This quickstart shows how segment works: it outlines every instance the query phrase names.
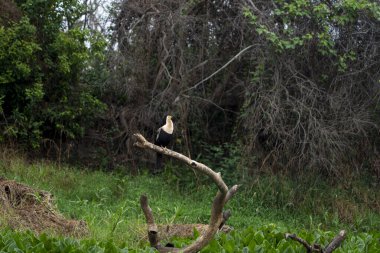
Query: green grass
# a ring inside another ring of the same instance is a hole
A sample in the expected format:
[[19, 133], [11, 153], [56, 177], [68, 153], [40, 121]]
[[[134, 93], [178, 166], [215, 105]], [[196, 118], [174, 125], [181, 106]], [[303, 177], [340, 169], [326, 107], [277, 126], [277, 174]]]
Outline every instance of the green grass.
[[[6, 229], [0, 232], [0, 251], [11, 253], [29, 252], [38, 253], [54, 252], [75, 253], [85, 253], [89, 252], [96, 253], [151, 253], [155, 251], [148, 246], [133, 248], [124, 243], [118, 246], [111, 240], [103, 241], [97, 241], [93, 239], [85, 239], [79, 240], [71, 238], [53, 237], [46, 234], [36, 235], [30, 231], [22, 232], [17, 232]], [[305, 248], [300, 244], [284, 237], [285, 230], [273, 224], [268, 225], [258, 228], [249, 227], [245, 229], [238, 230], [234, 230], [227, 234], [219, 233], [215, 237], [206, 247], [201, 250], [201, 253], [207, 253], [224, 252], [228, 253], [243, 252], [261, 253], [265, 252], [278, 253], [305, 253]], [[338, 253], [378, 253], [380, 250], [380, 232], [370, 234], [368, 233], [353, 234], [346, 236], [348, 237], [335, 252]], [[334, 238], [336, 234], [330, 231], [324, 231], [317, 230], [313, 231], [300, 231], [299, 236], [311, 243], [319, 245], [324, 248]], [[173, 242], [176, 248], [180, 248], [190, 243], [190, 240], [195, 240], [195, 238], [183, 239], [175, 237]]]
[[[9, 159], [1, 159], [0, 164], [0, 175], [40, 189], [49, 191], [54, 194], [58, 208], [66, 217], [85, 220], [89, 226], [90, 234], [85, 238], [102, 242], [106, 242], [111, 239], [118, 245], [126, 245], [130, 248], [146, 247], [147, 243], [142, 239], [145, 234], [145, 220], [139, 205], [139, 195], [146, 193], [149, 198], [157, 223], [208, 223], [211, 203], [217, 189], [200, 175], [194, 176], [191, 170], [173, 165], [162, 175], [155, 177], [144, 174], [132, 176], [122, 172], [114, 173], [87, 170], [64, 166], [58, 167], [53, 163], [43, 161], [28, 163], [23, 159], [16, 156]], [[318, 178], [296, 179], [281, 175], [263, 175], [241, 186], [237, 194], [230, 202], [227, 208], [231, 209], [233, 214], [228, 223], [240, 232], [250, 226], [256, 229], [273, 222], [285, 231], [296, 232], [303, 230], [311, 231], [318, 230], [338, 231], [343, 228], [353, 233], [380, 231], [379, 205], [380, 195], [376, 186], [368, 186], [365, 181], [352, 182], [348, 188], [342, 184], [328, 182]]]
[[90, 229], [89, 237], [98, 240], [107, 240], [111, 238], [118, 243], [127, 242], [130, 246], [139, 245], [141, 239], [145, 234], [144, 226], [145, 220], [139, 205], [140, 194], [148, 195], [158, 223], [194, 223], [198, 222], [207, 223], [209, 215], [209, 207], [215, 191], [205, 187], [201, 193], [197, 192], [183, 195], [173, 189], [172, 185], [165, 183], [162, 178], [155, 178], [145, 175], [134, 177], [116, 174], [65, 167], [58, 168], [53, 163], [41, 162], [27, 164], [21, 159], [13, 159], [5, 163], [0, 163], [0, 175], [40, 189], [49, 191], [54, 194], [58, 208], [66, 217], [85, 220], [88, 224]]

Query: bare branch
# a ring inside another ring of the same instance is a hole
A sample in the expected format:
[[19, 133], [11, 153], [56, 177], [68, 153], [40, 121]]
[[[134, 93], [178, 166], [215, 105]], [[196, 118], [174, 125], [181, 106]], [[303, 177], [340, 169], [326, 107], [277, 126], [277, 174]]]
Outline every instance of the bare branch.
[[147, 196], [143, 195], [142, 195], [140, 199], [140, 204], [145, 216], [148, 227], [148, 236], [151, 246], [157, 248], [159, 244], [158, 241], [158, 230], [157, 226], [154, 221], [152, 210], [149, 206]]
[[221, 230], [226, 222], [232, 214], [231, 211], [232, 210], [225, 210], [227, 211], [223, 211], [223, 218], [221, 224], [219, 226], [219, 230]]
[[312, 252], [312, 247], [308, 242], [303, 239], [296, 236], [296, 234], [292, 234], [286, 233], [285, 236], [286, 239], [290, 238], [302, 244], [306, 249], [308, 253], [311, 252]]
[[339, 247], [345, 238], [346, 236], [346, 232], [345, 230], [341, 230], [339, 233], [325, 249], [324, 253], [330, 253], [334, 251], [335, 249]]
[[239, 186], [237, 185], [235, 185], [229, 189], [226, 195], [225, 200], [225, 204], [234, 196], [237, 191]]
[[251, 45], [243, 49], [238, 53], [234, 56], [226, 63], [221, 67], [213, 73], [207, 77], [197, 83], [193, 86], [183, 91], [183, 93], [187, 92], [191, 90], [195, 89], [201, 84], [206, 81], [210, 79], [217, 74], [222, 70], [225, 68], [236, 59], [246, 51], [254, 46], [255, 45]]
[[341, 230], [337, 236], [323, 249], [320, 245], [316, 244], [310, 244], [305, 240], [299, 237], [295, 234], [291, 234], [287, 233], [285, 234], [285, 238], [288, 239], [289, 238], [298, 242], [302, 244], [306, 249], [308, 253], [316, 252], [321, 253], [330, 253], [332, 252], [341, 245], [346, 236], [346, 234], [345, 230]]
[[225, 194], [227, 194], [228, 188], [222, 179], [220, 172], [217, 173], [215, 172], [207, 166], [203, 164], [190, 159], [184, 155], [166, 148], [160, 147], [149, 142], [140, 134], [133, 134], [137, 141], [134, 145], [141, 148], [146, 149], [150, 149], [156, 152], [166, 155], [170, 156], [179, 160], [190, 166], [196, 170], [210, 177], [215, 183], [218, 186], [219, 190]]
[[141, 205], [147, 221], [148, 227], [148, 233], [150, 244], [160, 252], [185, 252], [183, 253], [192, 252], [190, 253], [197, 252], [207, 245], [211, 240], [215, 234], [224, 224], [226, 220], [230, 217], [231, 213], [230, 211], [223, 212], [223, 208], [230, 198], [236, 193], [238, 186], [236, 185], [229, 189], [223, 180], [220, 173], [217, 173], [205, 165], [196, 161], [192, 160], [185, 156], [177, 152], [157, 146], [149, 142], [140, 134], [133, 134], [137, 141], [134, 145], [144, 149], [148, 149], [170, 156], [179, 160], [211, 178], [218, 187], [219, 190], [214, 199], [211, 209], [210, 223], [205, 232], [194, 242], [190, 245], [182, 249], [163, 247], [159, 244], [158, 239], [157, 227], [154, 222], [153, 215], [148, 203], [146, 196], [141, 196]]

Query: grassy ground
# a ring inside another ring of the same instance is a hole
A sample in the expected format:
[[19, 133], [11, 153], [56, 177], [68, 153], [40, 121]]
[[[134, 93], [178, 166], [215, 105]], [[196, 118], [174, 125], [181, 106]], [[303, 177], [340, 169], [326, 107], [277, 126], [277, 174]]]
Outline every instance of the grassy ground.
[[[139, 196], [146, 192], [158, 223], [208, 223], [211, 201], [217, 190], [200, 176], [190, 178], [192, 172], [184, 168], [173, 167], [161, 176], [153, 177], [145, 174], [131, 176], [120, 173], [111, 173], [66, 167], [60, 167], [48, 162], [39, 162], [27, 163], [23, 158], [15, 157], [0, 160], [0, 175], [34, 187], [52, 192], [56, 198], [58, 209], [67, 217], [86, 220], [90, 229], [89, 238], [102, 241], [112, 238], [117, 243], [126, 243], [133, 248], [147, 243], [141, 239], [145, 234], [144, 226], [145, 221], [139, 206]], [[259, 227], [266, 224], [275, 223], [289, 231], [296, 232], [301, 229], [313, 230], [317, 228], [336, 231], [343, 228], [353, 232], [380, 231], [380, 191], [378, 186], [364, 181], [350, 182], [348, 186], [346, 182], [327, 182], [319, 178], [292, 178], [280, 175], [272, 176], [259, 176], [250, 182], [242, 185], [238, 193], [227, 207], [234, 212], [228, 224], [238, 229], [242, 229], [248, 226]], [[186, 175], [185, 179], [175, 176], [178, 173]]]

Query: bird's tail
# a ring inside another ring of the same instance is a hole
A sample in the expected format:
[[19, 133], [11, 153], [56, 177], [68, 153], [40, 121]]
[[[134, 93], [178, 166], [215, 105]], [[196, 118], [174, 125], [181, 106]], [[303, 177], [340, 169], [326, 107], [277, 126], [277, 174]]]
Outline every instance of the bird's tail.
[[156, 153], [156, 162], [155, 167], [153, 173], [153, 174], [157, 174], [161, 172], [162, 172], [162, 163], [163, 155], [160, 153]]

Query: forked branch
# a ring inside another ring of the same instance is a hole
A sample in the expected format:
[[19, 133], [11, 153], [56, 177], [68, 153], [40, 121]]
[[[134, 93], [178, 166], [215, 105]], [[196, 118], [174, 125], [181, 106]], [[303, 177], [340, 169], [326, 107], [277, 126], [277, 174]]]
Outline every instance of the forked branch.
[[147, 196], [141, 196], [140, 202], [148, 225], [148, 235], [151, 246], [155, 248], [160, 252], [185, 252], [183, 253], [197, 252], [207, 245], [215, 235], [221, 225], [227, 220], [231, 213], [227, 212], [223, 213], [223, 207], [236, 192], [239, 186], [235, 185], [229, 189], [223, 180], [220, 173], [215, 172], [207, 166], [191, 159], [179, 153], [166, 148], [159, 147], [149, 142], [140, 134], [133, 134], [137, 141], [134, 145], [144, 149], [148, 149], [170, 156], [179, 160], [198, 171], [210, 177], [217, 186], [219, 190], [214, 199], [211, 209], [211, 213], [210, 222], [206, 232], [201, 235], [197, 240], [190, 245], [181, 249], [161, 246], [158, 240], [158, 232], [157, 227], [154, 222], [152, 211], [148, 204]]
[[337, 236], [323, 249], [320, 245], [316, 244], [310, 244], [306, 241], [295, 234], [292, 234], [286, 233], [285, 236], [286, 239], [290, 238], [300, 243], [306, 248], [307, 252], [308, 253], [316, 252], [319, 253], [330, 253], [332, 252], [341, 245], [346, 236], [346, 232], [345, 230], [341, 230]]

